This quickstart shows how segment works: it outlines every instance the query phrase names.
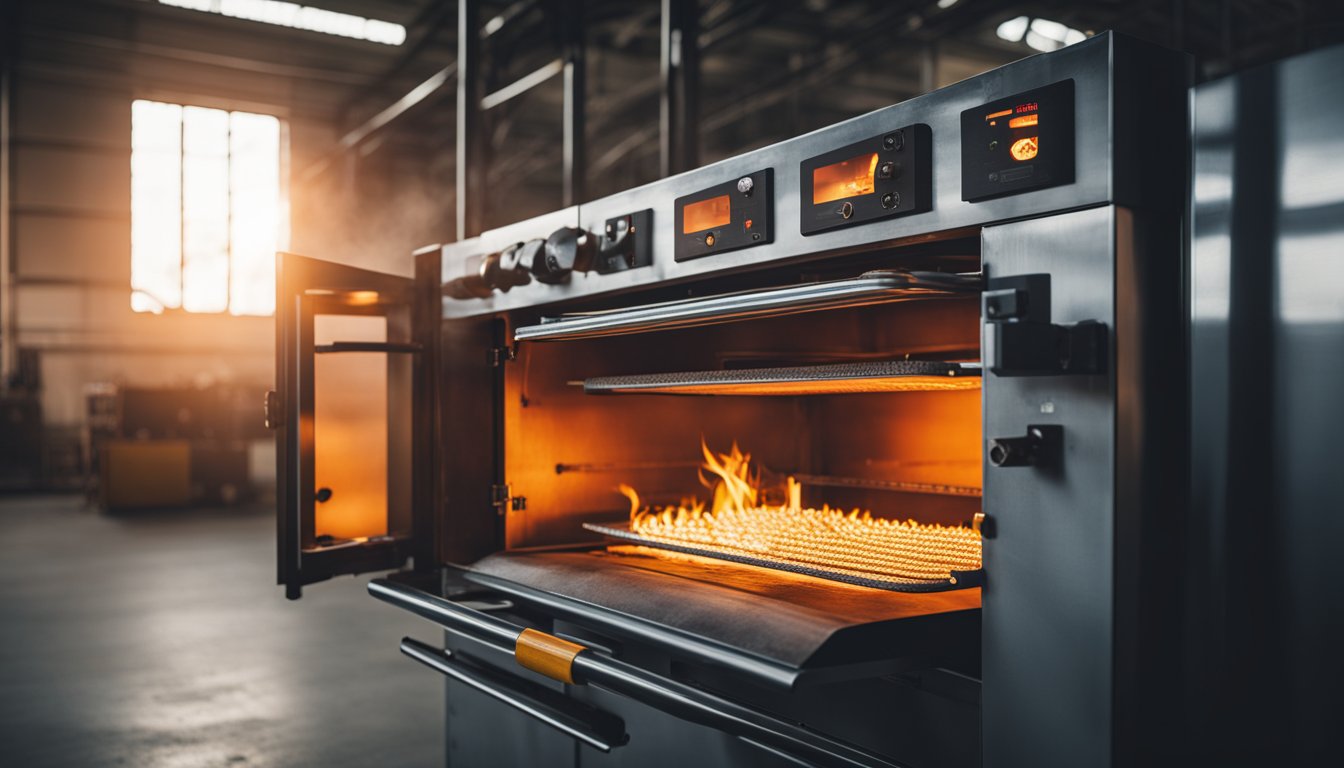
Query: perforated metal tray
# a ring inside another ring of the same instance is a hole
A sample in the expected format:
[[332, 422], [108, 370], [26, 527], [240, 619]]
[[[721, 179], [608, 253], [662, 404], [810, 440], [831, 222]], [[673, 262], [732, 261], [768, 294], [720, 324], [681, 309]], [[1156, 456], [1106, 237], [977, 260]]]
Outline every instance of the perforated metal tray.
[[672, 543], [642, 536], [632, 531], [626, 523], [613, 523], [607, 524], [583, 523], [585, 529], [619, 540], [649, 547], [789, 572], [867, 587], [898, 592], [935, 592], [980, 587], [983, 583], [983, 568], [972, 571], [952, 571], [949, 580], [912, 580], [897, 582], [866, 578], [810, 564], [778, 562], [749, 556]]
[[593, 394], [765, 395], [802, 395], [976, 389], [980, 387], [980, 366], [975, 364], [917, 361], [881, 361], [809, 366], [666, 373], [588, 378], [584, 382], [585, 393]]

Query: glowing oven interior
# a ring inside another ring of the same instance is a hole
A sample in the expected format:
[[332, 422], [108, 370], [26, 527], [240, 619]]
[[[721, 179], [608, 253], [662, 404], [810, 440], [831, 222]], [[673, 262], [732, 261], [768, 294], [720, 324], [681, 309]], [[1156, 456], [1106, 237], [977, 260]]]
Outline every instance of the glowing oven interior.
[[511, 551], [581, 545], [611, 553], [695, 563], [711, 558], [871, 587], [903, 589], [955, 588], [959, 574], [980, 568], [981, 432], [979, 377], [928, 377], [896, 386], [880, 380], [702, 385], [595, 393], [583, 384], [614, 376], [630, 379], [689, 371], [722, 372], [785, 366], [792, 370], [826, 370], [828, 366], [895, 361], [978, 362], [980, 310], [975, 296], [963, 298], [881, 304], [685, 329], [523, 345], [505, 373], [505, 471], [512, 493], [525, 499], [506, 514], [506, 545]]

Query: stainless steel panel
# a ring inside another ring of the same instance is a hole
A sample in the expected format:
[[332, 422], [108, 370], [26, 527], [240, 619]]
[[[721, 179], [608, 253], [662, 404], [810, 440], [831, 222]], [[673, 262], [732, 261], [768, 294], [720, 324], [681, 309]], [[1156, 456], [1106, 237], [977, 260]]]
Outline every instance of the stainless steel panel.
[[1191, 254], [1192, 529], [1201, 534], [1193, 538], [1188, 572], [1190, 627], [1183, 649], [1189, 682], [1183, 704], [1190, 713], [1184, 750], [1201, 762], [1306, 764], [1337, 751], [1338, 683], [1344, 676], [1339, 649], [1344, 642], [1344, 593], [1333, 587], [1344, 524], [1344, 477], [1334, 450], [1344, 418], [1344, 194], [1344, 101], [1340, 99], [1344, 48], [1336, 46], [1198, 87], [1193, 98], [1194, 183]]
[[[982, 725], [984, 766], [1105, 766], [1111, 763], [1115, 493], [1116, 392], [1113, 373], [1091, 376], [1005, 377], [989, 374], [983, 380], [984, 438], [1021, 435], [1029, 424], [1057, 424], [1063, 426], [1063, 451], [1059, 468], [984, 466], [984, 509], [993, 526], [984, 544]], [[982, 254], [986, 273], [998, 277], [1048, 272], [1051, 279], [1051, 322], [1065, 324], [1095, 319], [1114, 329], [1116, 208], [1104, 207], [984, 229]]]
[[[648, 208], [654, 210], [654, 264], [648, 267], [606, 275], [582, 274], [561, 286], [530, 285], [488, 298], [444, 303], [446, 318], [548, 304], [585, 296], [626, 291], [655, 282], [681, 280], [734, 271], [751, 266], [848, 249], [870, 249], [896, 241], [927, 238], [936, 233], [1110, 202], [1122, 186], [1134, 205], [1147, 205], [1144, 197], [1154, 182], [1165, 181], [1165, 174], [1148, 169], [1148, 176], [1119, 185], [1120, 177], [1140, 175], [1145, 163], [1115, 161], [1112, 142], [1114, 126], [1128, 105], [1117, 105], [1111, 63], [1121, 53], [1138, 64], [1127, 74], [1131, 80], [1143, 80], [1149, 70], [1181, 83], [1181, 59], [1170, 52], [1106, 33], [1053, 53], [1031, 57], [948, 87], [821, 130], [580, 206], [578, 212], [579, 225], [595, 231], [608, 218]], [[1076, 181], [1072, 184], [976, 203], [961, 201], [960, 112], [992, 100], [1069, 78], [1075, 81]], [[799, 164], [802, 160], [903, 125], [926, 122], [933, 132], [933, 207], [932, 211], [803, 237], [799, 225]], [[674, 199], [767, 167], [775, 171], [775, 243], [681, 263], [673, 262]], [[453, 267], [485, 247], [549, 234], [558, 225], [546, 218], [506, 227], [508, 234], [486, 233], [476, 245], [449, 245], [443, 251], [445, 278], [453, 276]]]
[[[446, 681], [445, 686], [445, 711], [446, 765], [452, 768], [474, 768], [478, 766], [515, 766], [542, 765], [564, 768], [578, 764], [582, 752], [601, 753], [483, 693], [457, 681]], [[454, 652], [463, 654], [539, 684], [563, 691], [566, 686], [522, 669], [506, 654], [454, 631], [444, 631], [444, 646]]]

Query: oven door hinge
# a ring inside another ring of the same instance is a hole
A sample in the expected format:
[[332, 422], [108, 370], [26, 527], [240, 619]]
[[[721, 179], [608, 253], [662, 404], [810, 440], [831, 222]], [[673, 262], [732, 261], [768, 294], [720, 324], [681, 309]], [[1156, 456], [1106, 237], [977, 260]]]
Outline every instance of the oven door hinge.
[[1000, 377], [1102, 374], [1106, 372], [1108, 331], [1106, 324], [1093, 320], [1083, 321], [1070, 326], [1050, 323], [1050, 277], [1047, 273], [1000, 278], [991, 278], [982, 297], [982, 315], [985, 321], [984, 364], [994, 374]]
[[274, 430], [278, 430], [282, 424], [283, 419], [283, 415], [279, 393], [274, 390], [268, 390], [265, 394], [263, 406], [264, 412], [264, 424], [267, 429]]
[[515, 360], [517, 356], [516, 350], [513, 346], [506, 346], [500, 347], [496, 347], [489, 350], [489, 359], [491, 367], [500, 367], [506, 362]]
[[504, 484], [492, 484], [491, 489], [491, 496], [492, 504], [501, 515], [511, 511], [520, 511], [526, 509], [526, 496], [511, 496], [511, 484]]

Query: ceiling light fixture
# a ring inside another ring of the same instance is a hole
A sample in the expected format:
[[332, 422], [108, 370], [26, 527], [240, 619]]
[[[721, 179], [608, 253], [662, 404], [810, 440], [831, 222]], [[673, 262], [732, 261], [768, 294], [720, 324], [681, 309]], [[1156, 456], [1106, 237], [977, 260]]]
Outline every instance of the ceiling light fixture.
[[390, 45], [402, 45], [406, 37], [405, 27], [399, 24], [316, 8], [278, 0], [158, 0], [161, 4], [236, 18]]
[[1002, 22], [997, 28], [996, 33], [999, 38], [1011, 42], [1024, 42], [1033, 49], [1044, 52], [1050, 52], [1085, 40], [1089, 36], [1083, 32], [1056, 21], [1042, 18], [1032, 18], [1025, 16], [1018, 16]]

